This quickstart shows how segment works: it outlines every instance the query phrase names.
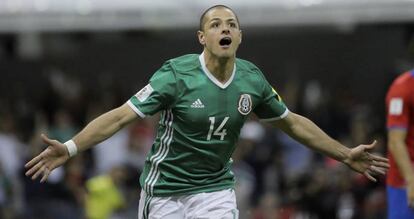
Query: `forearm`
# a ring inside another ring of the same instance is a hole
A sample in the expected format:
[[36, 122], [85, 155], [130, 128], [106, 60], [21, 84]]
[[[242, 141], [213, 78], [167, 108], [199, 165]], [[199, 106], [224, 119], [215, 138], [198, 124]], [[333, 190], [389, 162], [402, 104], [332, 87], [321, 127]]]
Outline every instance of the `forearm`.
[[391, 152], [397, 165], [400, 172], [406, 182], [410, 181], [414, 181], [414, 172], [410, 158], [408, 154], [407, 147], [405, 143], [401, 141], [393, 141], [391, 138], [388, 143], [390, 152]]
[[349, 157], [350, 149], [346, 147], [330, 137], [322, 130], [315, 124], [310, 120], [302, 116], [290, 112], [291, 115], [289, 119], [292, 120], [287, 123], [281, 123], [284, 125], [278, 127], [282, 129], [286, 133], [290, 136], [304, 145], [334, 159], [342, 162]]
[[125, 105], [118, 108], [112, 110], [98, 117], [92, 121], [80, 132], [75, 136], [71, 139], [75, 142], [78, 151], [82, 151], [86, 150], [110, 137], [114, 134], [121, 129], [136, 117], [135, 113], [127, 111], [130, 109]]

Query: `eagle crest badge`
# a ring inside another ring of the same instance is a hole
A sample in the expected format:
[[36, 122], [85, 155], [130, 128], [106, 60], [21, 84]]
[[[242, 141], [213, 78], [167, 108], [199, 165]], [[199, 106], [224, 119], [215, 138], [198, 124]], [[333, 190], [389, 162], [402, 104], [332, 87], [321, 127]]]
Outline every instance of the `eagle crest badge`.
[[251, 96], [248, 94], [242, 94], [240, 97], [238, 106], [238, 110], [242, 115], [246, 115], [250, 113], [252, 109], [252, 103]]

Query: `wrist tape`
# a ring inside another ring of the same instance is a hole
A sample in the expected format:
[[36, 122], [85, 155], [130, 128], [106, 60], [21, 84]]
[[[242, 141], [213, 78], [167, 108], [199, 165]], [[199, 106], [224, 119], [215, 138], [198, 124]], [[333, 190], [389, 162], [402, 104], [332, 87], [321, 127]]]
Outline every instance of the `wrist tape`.
[[69, 155], [69, 157], [72, 157], [76, 155], [77, 153], [77, 147], [73, 140], [70, 140], [64, 143], [64, 144], [66, 147], [68, 151]]

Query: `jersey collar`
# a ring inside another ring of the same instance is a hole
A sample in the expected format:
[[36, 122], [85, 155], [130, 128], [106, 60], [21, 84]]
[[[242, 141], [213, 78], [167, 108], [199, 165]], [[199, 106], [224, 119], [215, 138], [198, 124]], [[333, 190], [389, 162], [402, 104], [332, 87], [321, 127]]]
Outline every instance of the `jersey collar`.
[[235, 75], [236, 69], [236, 64], [234, 64], [233, 72], [232, 73], [228, 81], [225, 83], [224, 84], [217, 80], [215, 76], [210, 72], [206, 66], [205, 60], [204, 57], [204, 52], [199, 56], [199, 60], [201, 64], [201, 66], [204, 72], [211, 81], [219, 87], [223, 89], [227, 88], [231, 83], [232, 82]]

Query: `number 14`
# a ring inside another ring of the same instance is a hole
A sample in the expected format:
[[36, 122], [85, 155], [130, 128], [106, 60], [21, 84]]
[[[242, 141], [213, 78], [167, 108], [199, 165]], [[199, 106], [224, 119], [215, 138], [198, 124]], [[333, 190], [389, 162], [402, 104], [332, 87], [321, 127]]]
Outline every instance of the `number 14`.
[[225, 135], [227, 134], [226, 129], [223, 129], [224, 125], [225, 125], [229, 118], [230, 117], [225, 117], [221, 123], [213, 133], [215, 122], [215, 117], [209, 117], [210, 122], [210, 126], [207, 138], [207, 140], [211, 140], [212, 135], [219, 136], [220, 136], [220, 140], [224, 140]]

